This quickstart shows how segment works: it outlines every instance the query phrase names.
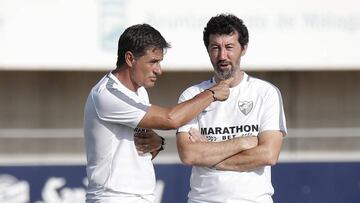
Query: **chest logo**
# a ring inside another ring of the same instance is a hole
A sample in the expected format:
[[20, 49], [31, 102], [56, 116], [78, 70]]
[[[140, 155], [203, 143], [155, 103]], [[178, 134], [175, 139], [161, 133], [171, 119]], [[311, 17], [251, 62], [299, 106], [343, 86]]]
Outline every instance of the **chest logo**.
[[241, 112], [245, 115], [249, 114], [249, 111], [250, 113], [253, 107], [253, 102], [251, 101], [238, 101], [238, 106]]

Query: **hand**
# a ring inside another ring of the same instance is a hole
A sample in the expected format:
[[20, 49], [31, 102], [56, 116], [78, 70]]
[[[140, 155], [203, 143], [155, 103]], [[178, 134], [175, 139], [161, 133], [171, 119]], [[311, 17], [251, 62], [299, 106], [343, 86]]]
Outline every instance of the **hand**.
[[230, 93], [229, 84], [232, 82], [233, 78], [232, 76], [231, 78], [224, 80], [221, 81], [216, 84], [211, 88], [210, 89], [214, 92], [214, 96], [216, 99], [217, 100], [222, 101], [226, 100], [229, 96]]
[[206, 136], [202, 135], [199, 131], [198, 129], [192, 127], [189, 131], [190, 136], [189, 138], [192, 143], [203, 142], [208, 142], [208, 138], [207, 140]]
[[162, 146], [163, 141], [161, 137], [155, 132], [152, 130], [148, 130], [145, 132], [139, 132], [134, 134], [134, 142], [139, 155], [145, 154], [146, 153], [153, 152], [159, 150]]

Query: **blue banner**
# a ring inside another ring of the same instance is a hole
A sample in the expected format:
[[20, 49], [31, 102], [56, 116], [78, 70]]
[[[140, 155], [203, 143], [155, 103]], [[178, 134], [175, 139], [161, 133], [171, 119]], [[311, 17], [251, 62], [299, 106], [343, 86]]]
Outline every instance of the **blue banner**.
[[[275, 190], [275, 194], [273, 197], [275, 203], [360, 203], [360, 163], [343, 163], [280, 163], [272, 168], [272, 179]], [[87, 183], [86, 178], [85, 166], [81, 165], [69, 166], [53, 166], [0, 166], [0, 203], [80, 203], [85, 202], [85, 187]], [[156, 189], [157, 202], [168, 203], [185, 203], [187, 200], [187, 194], [189, 190], [189, 179], [192, 168], [179, 164], [157, 164], [155, 167], [157, 178], [157, 191]]]

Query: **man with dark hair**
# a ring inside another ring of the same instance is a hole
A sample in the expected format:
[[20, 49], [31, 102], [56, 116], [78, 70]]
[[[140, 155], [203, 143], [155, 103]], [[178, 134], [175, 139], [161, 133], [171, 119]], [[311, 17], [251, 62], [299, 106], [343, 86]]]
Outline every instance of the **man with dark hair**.
[[279, 90], [271, 84], [262, 80], [247, 75], [240, 67], [241, 57], [245, 55], [249, 40], [248, 31], [242, 20], [231, 14], [222, 14], [211, 18], [204, 29], [203, 36], [204, 43], [214, 70], [214, 78], [193, 86], [184, 91], [180, 97], [178, 102], [184, 102], [213, 85], [228, 78], [234, 78], [230, 84], [230, 96], [225, 102], [214, 102], [193, 120], [178, 129], [177, 138], [177, 145], [180, 158], [184, 164], [193, 165], [190, 183], [191, 190], [188, 195], [188, 203], [229, 203], [233, 202], [240, 203], [272, 203], [273, 188], [271, 182], [271, 166], [277, 163], [283, 137], [286, 133], [286, 125], [281, 96]]
[[[215, 100], [225, 101], [230, 93], [228, 84], [231, 80], [221, 82], [198, 94], [192, 99], [169, 108], [162, 107], [150, 104], [146, 88], [154, 86], [157, 78], [162, 73], [160, 63], [163, 59], [165, 49], [169, 48], [169, 45], [157, 30], [147, 24], [140, 24], [128, 27], [120, 37], [118, 45], [118, 57], [116, 69], [110, 72], [99, 81], [91, 90], [87, 99], [84, 112], [84, 132], [86, 148], [88, 185], [86, 199], [88, 203], [98, 202], [103, 203], [115, 202], [128, 203], [149, 203], [154, 202], [155, 177], [152, 159], [162, 147], [163, 140], [151, 129], [175, 129], [188, 122]], [[137, 136], [150, 138], [145, 143], [141, 142], [135, 145]]]

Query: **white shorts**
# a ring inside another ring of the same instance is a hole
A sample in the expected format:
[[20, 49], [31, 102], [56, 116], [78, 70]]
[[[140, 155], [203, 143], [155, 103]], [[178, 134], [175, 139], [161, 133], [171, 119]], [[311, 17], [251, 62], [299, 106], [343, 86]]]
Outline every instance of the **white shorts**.
[[86, 203], [129, 203], [154, 203], [155, 199], [155, 196], [153, 195], [139, 195], [123, 193], [117, 193], [116, 196], [109, 196], [103, 197], [96, 199], [89, 199], [89, 197], [86, 201]]
[[[270, 195], [263, 195], [265, 196], [254, 198], [237, 198], [235, 199], [229, 198], [225, 200], [217, 201], [212, 201], [210, 202], [223, 203], [273, 203], [273, 201]], [[186, 203], [207, 203], [211, 200], [206, 200], [204, 201], [200, 200], [188, 199], [188, 202]]]

